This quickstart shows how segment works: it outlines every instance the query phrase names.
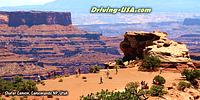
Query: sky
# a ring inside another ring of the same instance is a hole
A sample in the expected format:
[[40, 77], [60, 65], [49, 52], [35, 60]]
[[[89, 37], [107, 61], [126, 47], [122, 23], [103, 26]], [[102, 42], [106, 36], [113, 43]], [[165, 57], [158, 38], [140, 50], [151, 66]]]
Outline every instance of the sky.
[[[0, 0], [0, 11], [28, 11], [32, 10], [49, 11], [62, 11], [71, 12], [72, 16], [73, 24], [97, 24], [118, 23], [141, 23], [152, 22], [173, 21], [179, 21], [184, 19], [185, 18], [192, 18], [197, 16], [198, 18], [200, 15], [200, 0]], [[141, 7], [151, 7], [153, 11], [152, 11], [151, 15], [149, 14], [118, 14], [114, 15], [110, 14], [90, 14], [90, 10], [92, 6], [98, 6], [98, 7], [102, 6], [106, 7], [107, 6], [114, 7], [131, 6], [135, 6], [136, 8]], [[161, 13], [160, 15], [157, 13]]]
[[[18, 6], [31, 5], [43, 5], [37, 9], [54, 10], [69, 10], [77, 12], [80, 11], [80, 12], [87, 11], [89, 10], [91, 6], [113, 6], [111, 7], [119, 6], [117, 7], [126, 6], [147, 7], [152, 7], [153, 9], [153, 11], [164, 12], [200, 12], [200, 0], [0, 0], [0, 7]], [[26, 8], [22, 8], [19, 10], [26, 10]], [[6, 9], [9, 10], [10, 8]], [[47, 5], [44, 5], [45, 4]]]
[[0, 7], [9, 6], [17, 6], [30, 5], [40, 5], [47, 4], [45, 3], [56, 1], [54, 0], [0, 0]]

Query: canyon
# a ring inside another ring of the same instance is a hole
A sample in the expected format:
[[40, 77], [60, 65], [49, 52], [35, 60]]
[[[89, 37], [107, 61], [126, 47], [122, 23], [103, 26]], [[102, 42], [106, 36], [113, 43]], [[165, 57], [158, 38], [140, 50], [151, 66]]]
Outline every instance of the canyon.
[[[27, 23], [23, 23], [19, 22], [20, 23], [10, 24], [17, 20], [23, 19], [29, 12], [26, 12], [20, 17], [15, 17], [12, 21], [12, 17], [8, 17], [8, 21], [4, 17], [0, 17], [1, 21], [2, 20], [0, 26], [0, 48], [1, 46], [0, 53], [0, 76], [9, 77], [15, 75], [23, 75], [28, 77], [30, 76], [40, 74], [38, 75], [45, 76], [49, 72], [55, 71], [58, 74], [64, 74], [68, 73], [69, 74], [74, 73], [77, 67], [81, 68], [83, 73], [87, 73], [87, 68], [94, 65], [103, 65], [104, 62], [116, 60], [114, 59], [121, 57], [120, 51], [118, 47], [120, 42], [115, 42], [121, 40], [120, 38], [106, 37], [99, 33], [93, 32], [89, 32], [79, 29], [72, 25], [70, 16], [66, 17], [66, 13], [43, 12], [42, 15], [45, 14], [52, 17], [59, 15], [60, 17], [55, 17], [55, 20], [47, 21], [49, 17], [45, 16], [36, 20], [31, 17], [29, 18], [33, 20], [25, 19]], [[30, 12], [35, 16], [40, 16], [41, 13]], [[37, 21], [42, 19], [46, 21], [40, 23]], [[21, 12], [15, 12], [18, 13], [23, 13]], [[65, 19], [59, 18], [61, 17]]]

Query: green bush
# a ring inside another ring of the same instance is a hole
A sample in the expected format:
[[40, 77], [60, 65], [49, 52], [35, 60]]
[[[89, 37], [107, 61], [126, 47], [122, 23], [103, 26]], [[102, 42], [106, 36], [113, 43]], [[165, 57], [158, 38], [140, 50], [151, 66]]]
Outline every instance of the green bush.
[[89, 68], [89, 72], [92, 73], [96, 73], [100, 71], [101, 67], [99, 66], [93, 66]]
[[159, 85], [153, 85], [150, 89], [150, 95], [153, 96], [162, 96], [167, 93], [166, 92], [165, 90], [164, 92], [164, 87]]
[[182, 81], [178, 83], [177, 89], [180, 91], [184, 91], [186, 87], [187, 88], [190, 88], [191, 84], [187, 82], [183, 81]]
[[5, 98], [1, 97], [0, 96], [0, 100], [7, 100]]
[[186, 80], [191, 81], [196, 80], [194, 79], [199, 79], [200, 77], [200, 70], [190, 70], [186, 69], [181, 73], [183, 77], [184, 75], [186, 78]]
[[134, 89], [132, 88], [136, 89], [140, 86], [139, 83], [140, 82], [130, 82], [126, 84], [125, 88], [128, 89], [132, 89], [130, 88]]
[[116, 64], [117, 65], [124, 65], [122, 60], [121, 59], [117, 59], [115, 60]]
[[147, 69], [153, 70], [157, 67], [159, 67], [161, 62], [159, 58], [158, 57], [150, 56], [146, 56], [143, 60], [142, 67], [146, 68]]
[[111, 92], [107, 90], [103, 90], [100, 92], [98, 92], [94, 94], [94, 93], [89, 94], [86, 96], [82, 96], [81, 95], [80, 100], [142, 100], [142, 98], [140, 96], [130, 92], [131, 91], [126, 90], [123, 92], [115, 92], [113, 91]]
[[4, 93], [6, 91], [15, 91], [13, 90], [20, 91], [28, 92], [33, 91], [37, 91], [36, 82], [35, 82], [31, 80], [25, 80], [21, 77], [17, 77], [19, 76], [15, 77], [14, 77], [12, 81], [8, 81], [1, 79], [0, 80], [0, 94]]
[[159, 75], [158, 75], [156, 76], [155, 76], [153, 80], [153, 84], [160, 85], [161, 85], [165, 84], [166, 80], [164, 79], [165, 78]]
[[184, 70], [181, 74], [183, 76], [185, 76], [186, 80], [190, 82], [195, 88], [198, 88], [199, 86], [197, 79], [199, 79], [200, 77], [200, 70], [189, 70], [188, 69]]
[[145, 97], [145, 92], [141, 89], [136, 89], [139, 87], [139, 83], [137, 82], [131, 82], [127, 84], [125, 88], [125, 91], [119, 92], [120, 91], [116, 92], [113, 91], [111, 92], [107, 90], [103, 90], [100, 92], [88, 94], [87, 96], [82, 96], [81, 95], [80, 100], [143, 100], [143, 98], [148, 99], [146, 98]]

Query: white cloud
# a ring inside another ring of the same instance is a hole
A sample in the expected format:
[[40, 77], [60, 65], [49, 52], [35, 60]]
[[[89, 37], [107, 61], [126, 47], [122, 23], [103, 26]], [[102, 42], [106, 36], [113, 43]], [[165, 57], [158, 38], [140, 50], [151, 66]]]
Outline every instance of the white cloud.
[[0, 7], [9, 6], [16, 6], [29, 5], [42, 5], [49, 2], [56, 1], [54, 0], [0, 0]]

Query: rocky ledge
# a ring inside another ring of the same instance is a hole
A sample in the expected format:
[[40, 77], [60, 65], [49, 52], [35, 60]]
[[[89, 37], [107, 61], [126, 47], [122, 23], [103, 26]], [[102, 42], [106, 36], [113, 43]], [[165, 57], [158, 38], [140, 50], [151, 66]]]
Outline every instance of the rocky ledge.
[[189, 51], [184, 43], [176, 42], [167, 38], [167, 33], [163, 32], [155, 32], [157, 31], [149, 32], [145, 32], [139, 31], [137, 32], [126, 32], [124, 36], [124, 40], [120, 43], [120, 48], [123, 52], [125, 56], [124, 57], [125, 60], [131, 60], [138, 59], [136, 58], [142, 59], [146, 56], [155, 56], [159, 57], [162, 62], [175, 62], [186, 63], [191, 61], [189, 54]]

